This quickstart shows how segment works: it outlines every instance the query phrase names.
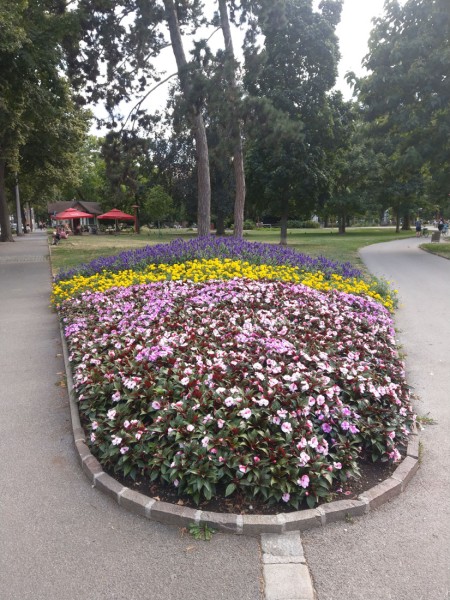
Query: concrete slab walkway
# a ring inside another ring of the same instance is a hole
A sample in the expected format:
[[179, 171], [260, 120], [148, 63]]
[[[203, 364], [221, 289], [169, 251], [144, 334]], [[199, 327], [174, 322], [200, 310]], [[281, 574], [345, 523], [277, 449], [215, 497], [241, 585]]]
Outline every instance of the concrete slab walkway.
[[259, 540], [250, 537], [216, 534], [210, 543], [194, 540], [189, 534], [130, 514], [89, 484], [77, 461], [71, 428], [67, 392], [59, 386], [64, 368], [57, 320], [48, 307], [51, 283], [46, 234], [37, 232], [0, 245], [0, 461], [0, 600], [73, 600], [80, 597], [89, 600], [213, 600], [261, 600], [263, 584]]

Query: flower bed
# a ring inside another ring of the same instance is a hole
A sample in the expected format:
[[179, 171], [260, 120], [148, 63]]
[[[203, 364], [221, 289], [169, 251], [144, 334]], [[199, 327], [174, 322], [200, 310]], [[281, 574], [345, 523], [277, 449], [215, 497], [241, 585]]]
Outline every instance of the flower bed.
[[[241, 253], [239, 260], [224, 256], [194, 256], [195, 252], [212, 253], [220, 248], [216, 241], [160, 246], [149, 266], [150, 250], [125, 253], [103, 265], [91, 263], [70, 276], [66, 274], [54, 285], [68, 291], [68, 301], [55, 294], [64, 325], [82, 418], [88, 424], [91, 449], [105, 467], [125, 476], [142, 476], [169, 483], [198, 502], [216, 495], [231, 495], [236, 492], [271, 503], [284, 502], [296, 508], [306, 503], [310, 507], [329, 495], [332, 488], [357, 474], [359, 457], [395, 462], [414, 420], [402, 364], [397, 353], [390, 313], [379, 301], [369, 298], [360, 276], [341, 265], [319, 270], [319, 262], [306, 270], [306, 262], [287, 253], [283, 258], [272, 248], [262, 248], [258, 263], [254, 244], [223, 244], [228, 253]], [[348, 290], [352, 279], [361, 296], [330, 289], [342, 286]], [[133, 254], [137, 268], [122, 268]], [[309, 278], [309, 287], [297, 282]], [[184, 282], [194, 271], [198, 276]]]

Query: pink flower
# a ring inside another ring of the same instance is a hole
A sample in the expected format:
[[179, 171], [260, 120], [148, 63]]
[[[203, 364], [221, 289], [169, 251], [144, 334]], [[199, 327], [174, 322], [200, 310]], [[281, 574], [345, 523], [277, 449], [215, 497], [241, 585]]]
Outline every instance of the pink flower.
[[122, 438], [118, 436], [112, 435], [111, 440], [113, 445], [120, 445], [122, 441]]
[[121, 454], [125, 454], [129, 451], [129, 447], [128, 446], [124, 446], [120, 448], [120, 452]]
[[153, 401], [151, 405], [154, 410], [159, 410], [161, 408], [161, 404], [157, 401]]
[[195, 429], [194, 425], [190, 424], [189, 423], [186, 427], [187, 431], [191, 432]]
[[255, 456], [254, 455], [253, 460], [255, 464], [259, 463], [261, 459], [257, 456]]
[[298, 479], [296, 484], [305, 489], [309, 486], [310, 480], [308, 476], [309, 475], [304, 475], [299, 479]]
[[109, 420], [113, 420], [115, 417], [117, 413], [115, 409], [109, 409], [107, 413], [107, 417]]
[[224, 420], [219, 418], [217, 421], [218, 428], [221, 429], [222, 429], [225, 423], [225, 421]]
[[239, 471], [243, 473], [246, 473], [248, 469], [249, 468], [245, 465], [239, 465]]
[[235, 400], [230, 396], [224, 400], [225, 405], [228, 407], [234, 406], [235, 404]]
[[282, 495], [282, 499], [284, 502], [288, 502], [290, 499], [290, 495], [289, 493], [285, 493]]
[[112, 400], [116, 402], [117, 402], [121, 399], [121, 395], [119, 391], [116, 391], [112, 396]]
[[252, 415], [252, 411], [248, 408], [246, 408], [239, 411], [239, 415], [243, 418], [248, 420]]
[[323, 423], [321, 427], [324, 432], [327, 433], [331, 432], [332, 427], [328, 424], [330, 423]]
[[281, 430], [285, 433], [291, 433], [292, 431], [292, 427], [290, 423], [286, 421], [284, 421], [281, 426]]
[[92, 426], [92, 430], [96, 430], [98, 427], [98, 423], [97, 421], [93, 421], [91, 425]]
[[341, 426], [342, 429], [345, 430], [349, 430], [350, 427], [350, 423], [347, 421], [342, 421]]

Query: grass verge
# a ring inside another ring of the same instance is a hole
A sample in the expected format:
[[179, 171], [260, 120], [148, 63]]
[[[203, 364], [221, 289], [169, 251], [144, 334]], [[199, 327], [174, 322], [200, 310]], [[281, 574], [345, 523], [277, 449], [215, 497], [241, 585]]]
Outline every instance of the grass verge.
[[[106, 235], [93, 235], [73, 236], [66, 240], [62, 240], [57, 246], [51, 246], [51, 254], [52, 270], [54, 274], [61, 270], [65, 270], [90, 261], [101, 256], [110, 256], [129, 249], [150, 245], [169, 242], [180, 238], [188, 240], [196, 236], [195, 232], [187, 230], [175, 230], [167, 229], [159, 233], [155, 231], [145, 231], [139, 235], [133, 234], [121, 234], [116, 236]], [[323, 256], [331, 260], [351, 263], [358, 268], [364, 271], [364, 266], [358, 254], [360, 248], [369, 245], [413, 236], [411, 231], [396, 233], [394, 228], [385, 227], [381, 228], [348, 228], [346, 235], [339, 235], [336, 229], [302, 230], [288, 230], [288, 245], [303, 253], [314, 257]], [[248, 241], [255, 241], [278, 244], [280, 232], [276, 228], [268, 230], [256, 230], [244, 232], [244, 238]]]

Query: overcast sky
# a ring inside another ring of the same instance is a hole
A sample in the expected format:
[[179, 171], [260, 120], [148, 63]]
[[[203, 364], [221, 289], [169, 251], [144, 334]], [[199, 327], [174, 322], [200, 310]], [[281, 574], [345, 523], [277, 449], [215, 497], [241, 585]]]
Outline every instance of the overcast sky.
[[361, 67], [361, 62], [368, 51], [368, 46], [367, 44], [372, 26], [372, 19], [383, 14], [383, 10], [384, 0], [344, 0], [343, 9], [341, 17], [341, 21], [336, 30], [339, 38], [340, 51], [342, 56], [339, 66], [339, 75], [337, 86], [343, 93], [346, 99], [351, 98], [351, 90], [344, 80], [345, 73], [349, 71], [353, 71], [358, 75], [363, 75], [367, 72]]
[[[344, 77], [346, 72], [352, 71], [359, 75], [364, 75], [365, 71], [361, 68], [361, 62], [368, 50], [367, 44], [372, 26], [372, 19], [383, 14], [384, 0], [344, 0], [341, 21], [337, 28], [337, 34], [339, 38], [340, 51], [342, 56], [339, 66], [339, 74], [336, 87], [341, 90], [345, 98], [349, 100], [352, 96], [351, 88], [346, 84]], [[151, 95], [145, 105], [149, 111], [164, 107], [170, 81]], [[161, 59], [162, 66], [168, 75], [176, 71], [175, 62], [171, 48], [167, 47], [163, 52]], [[223, 38], [219, 30], [210, 41], [212, 46], [223, 47]], [[236, 56], [239, 52], [240, 35], [233, 35]], [[217, 6], [216, 0], [205, 0], [205, 6], [212, 8]], [[100, 107], [95, 107], [94, 111], [97, 116], [104, 114]], [[314, 0], [316, 4], [320, 0]], [[406, 0], [400, 0], [402, 4]]]

